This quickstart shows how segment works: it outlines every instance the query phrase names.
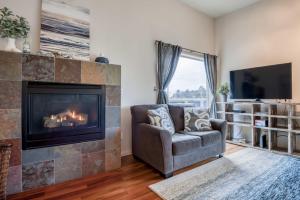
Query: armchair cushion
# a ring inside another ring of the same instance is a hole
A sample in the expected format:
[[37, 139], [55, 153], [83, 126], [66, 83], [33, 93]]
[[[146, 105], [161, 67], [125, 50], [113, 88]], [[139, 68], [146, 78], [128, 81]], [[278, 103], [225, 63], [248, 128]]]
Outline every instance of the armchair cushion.
[[191, 107], [187, 107], [185, 108], [184, 109], [184, 121], [185, 129], [183, 129], [187, 132], [198, 131], [208, 131], [212, 130], [211, 124], [209, 120], [209, 115], [208, 111], [198, 108]]
[[150, 122], [151, 125], [155, 126], [160, 127], [168, 131], [169, 131], [170, 134], [174, 134], [175, 132], [175, 128], [171, 117], [167, 108], [163, 107], [161, 107], [153, 110], [149, 110], [147, 111]]
[[202, 141], [202, 145], [205, 146], [211, 145], [216, 143], [221, 142], [222, 138], [222, 135], [220, 131], [216, 130], [212, 130], [212, 131], [193, 132], [187, 132], [186, 134], [193, 136], [196, 136], [201, 137]]
[[180, 155], [185, 154], [191, 152], [196, 150], [194, 149], [200, 148], [202, 145], [202, 140], [200, 137], [191, 135], [175, 133], [172, 137], [172, 149], [173, 155]]

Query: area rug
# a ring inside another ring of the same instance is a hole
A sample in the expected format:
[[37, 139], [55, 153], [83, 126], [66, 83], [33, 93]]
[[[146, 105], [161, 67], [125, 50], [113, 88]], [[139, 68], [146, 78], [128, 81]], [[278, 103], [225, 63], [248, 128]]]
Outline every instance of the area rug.
[[276, 154], [265, 151], [247, 148], [189, 171], [183, 173], [150, 186], [149, 188], [165, 200], [215, 200], [219, 199], [224, 200], [271, 200], [292, 199], [290, 200], [300, 199], [300, 159]]

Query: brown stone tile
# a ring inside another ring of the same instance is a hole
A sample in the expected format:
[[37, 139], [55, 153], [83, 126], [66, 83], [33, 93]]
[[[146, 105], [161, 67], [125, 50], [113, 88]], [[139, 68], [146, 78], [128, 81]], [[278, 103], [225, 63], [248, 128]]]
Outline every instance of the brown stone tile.
[[0, 132], [0, 140], [10, 139], [21, 138], [21, 112], [19, 109], [15, 109], [5, 110], [0, 109], [0, 127], [1, 125]]
[[22, 164], [24, 165], [26, 164], [40, 162], [49, 160], [53, 160], [54, 158], [54, 148], [56, 147], [45, 147], [47, 148], [42, 148], [27, 150], [23, 150], [22, 153]]
[[97, 152], [101, 151], [105, 149], [105, 141], [103, 140], [99, 140], [95, 141], [92, 141], [81, 143], [82, 147], [82, 152], [83, 154], [88, 153]]
[[66, 157], [62, 157], [55, 160], [55, 183], [60, 183], [69, 180], [80, 178], [82, 175], [82, 155], [80, 154], [70, 154], [70, 155]]
[[54, 149], [54, 158], [57, 159], [61, 158], [65, 158], [71, 155], [78, 154], [80, 155], [81, 153], [81, 143], [75, 143], [77, 144], [72, 144], [60, 146], [53, 147]]
[[109, 171], [117, 169], [121, 167], [121, 150], [119, 147], [118, 149], [106, 151], [105, 154], [105, 171]]
[[121, 90], [120, 86], [106, 86], [106, 105], [109, 106], [120, 106], [121, 104]]
[[49, 185], [54, 184], [54, 162], [53, 160], [51, 161], [47, 161], [35, 163], [27, 164], [22, 166], [22, 183], [23, 191], [40, 187]]
[[101, 152], [92, 152], [94, 153], [83, 154], [82, 163], [82, 175], [84, 176], [88, 176], [97, 174], [104, 171], [105, 169], [105, 152], [103, 151], [99, 151]]
[[21, 82], [15, 81], [0, 81], [0, 109], [20, 109], [21, 107], [21, 94], [22, 94], [21, 90], [22, 86], [21, 87]]
[[106, 151], [116, 149], [121, 148], [121, 129], [119, 128], [107, 128], [105, 134], [105, 149]]
[[47, 81], [51, 82], [54, 81], [54, 71], [55, 73], [54, 64], [54, 58], [45, 56], [31, 55], [23, 55], [22, 60], [22, 76], [23, 80], [40, 81]]
[[55, 81], [59, 82], [70, 83], [81, 83], [81, 61], [76, 60], [64, 59], [60, 58], [56, 58], [55, 61]]
[[89, 62], [84, 62], [83, 60], [81, 68], [81, 81], [82, 83], [97, 84], [105, 84], [106, 82], [106, 69], [105, 65]]
[[116, 106], [108, 106], [106, 107], [106, 111], [105, 116], [106, 114], [105, 120], [106, 128], [121, 127], [120, 124], [121, 126], [121, 112], [120, 107]]
[[120, 86], [121, 84], [121, 67], [117, 65], [106, 65], [106, 85], [111, 85]]
[[1, 80], [20, 81], [21, 79], [22, 59], [22, 55], [23, 54], [10, 52], [0, 51], [0, 80]]
[[7, 182], [7, 194], [13, 194], [18, 193], [22, 191], [22, 169], [21, 165], [17, 166], [14, 166], [9, 168], [9, 170]]
[[4, 140], [0, 141], [8, 144], [11, 144], [12, 146], [12, 150], [10, 158], [10, 167], [15, 166], [21, 165], [21, 139], [6, 139], [8, 140]]

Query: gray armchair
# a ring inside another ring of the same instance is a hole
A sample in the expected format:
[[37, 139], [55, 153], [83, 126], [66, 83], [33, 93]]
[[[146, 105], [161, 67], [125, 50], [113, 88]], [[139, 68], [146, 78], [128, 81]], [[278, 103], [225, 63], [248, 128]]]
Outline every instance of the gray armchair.
[[[132, 144], [134, 157], [147, 163], [159, 171], [161, 174], [167, 178], [173, 175], [173, 172], [177, 170], [188, 166], [211, 157], [222, 156], [225, 151], [226, 128], [227, 126], [225, 121], [212, 119], [211, 122], [213, 130], [212, 131], [184, 133], [184, 111], [183, 107], [166, 105], [140, 105], [131, 107], [132, 121]], [[162, 106], [168, 108], [175, 126], [176, 133], [172, 136], [165, 130], [155, 126], [150, 125], [146, 110], [158, 108]]]

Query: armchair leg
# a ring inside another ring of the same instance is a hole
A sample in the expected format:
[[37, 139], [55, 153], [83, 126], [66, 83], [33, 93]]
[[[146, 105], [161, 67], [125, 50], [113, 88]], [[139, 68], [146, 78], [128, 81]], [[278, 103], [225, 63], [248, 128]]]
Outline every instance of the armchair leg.
[[161, 175], [166, 179], [169, 178], [173, 176], [173, 172], [170, 173], [164, 174]]

